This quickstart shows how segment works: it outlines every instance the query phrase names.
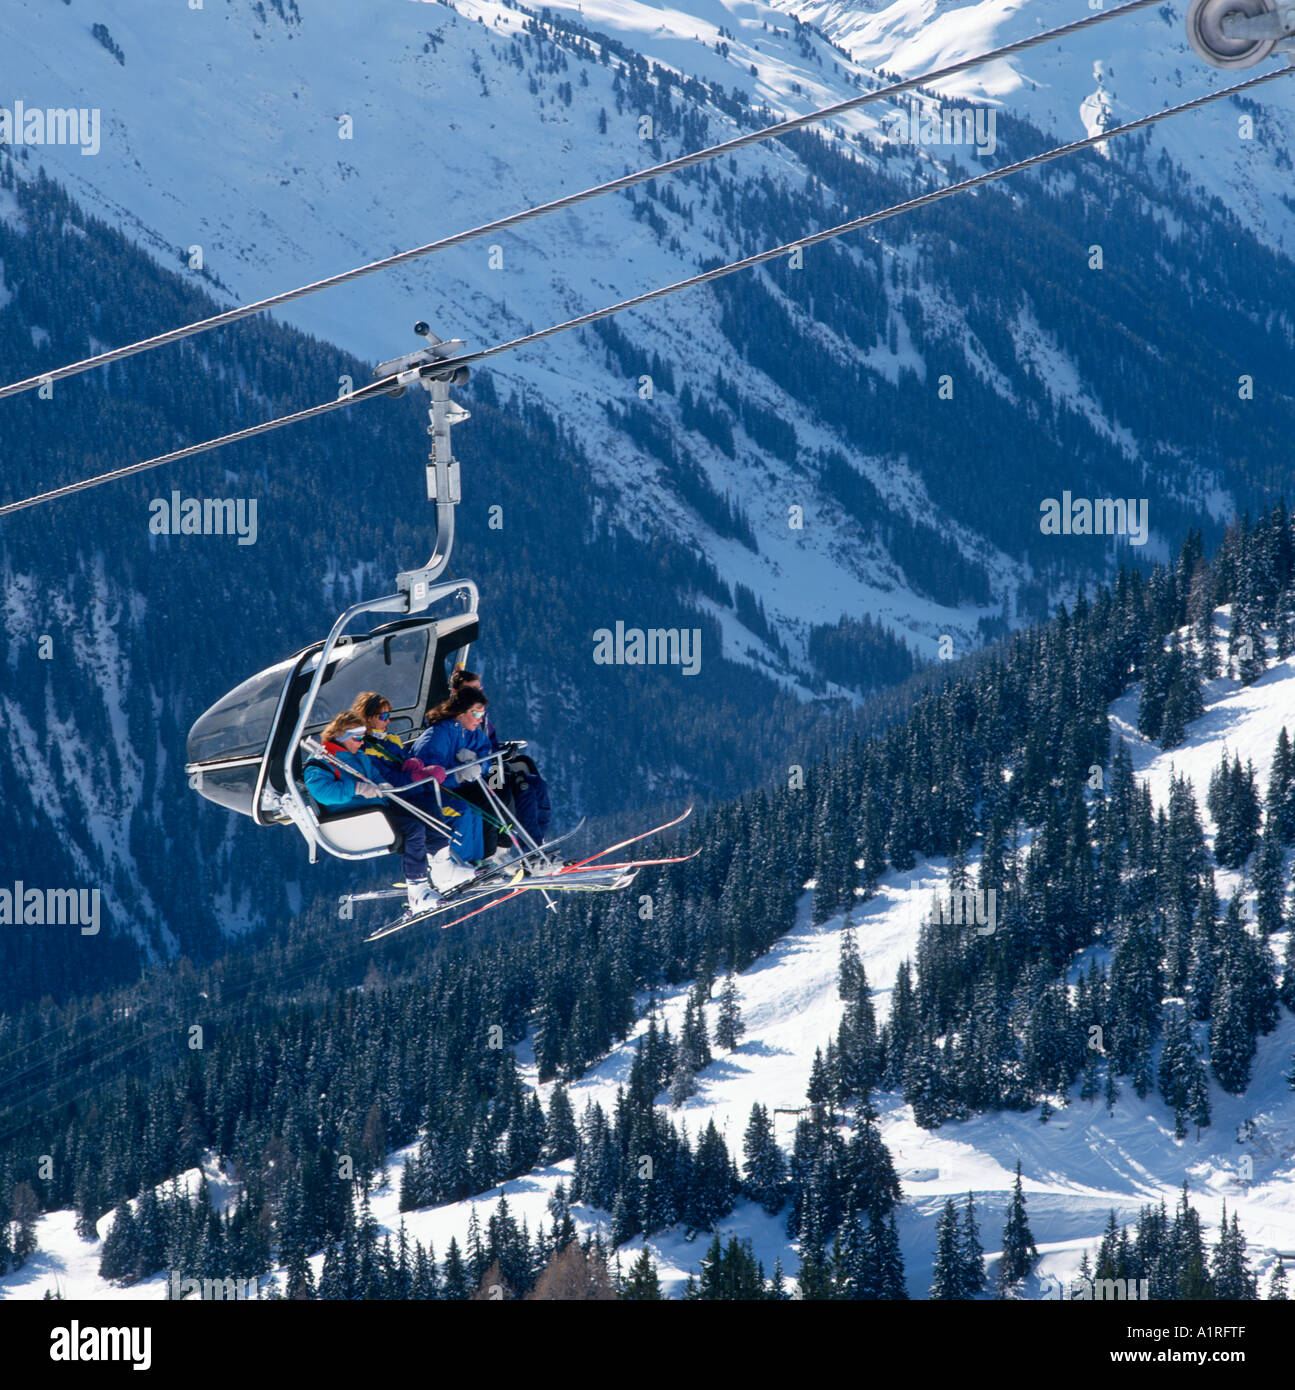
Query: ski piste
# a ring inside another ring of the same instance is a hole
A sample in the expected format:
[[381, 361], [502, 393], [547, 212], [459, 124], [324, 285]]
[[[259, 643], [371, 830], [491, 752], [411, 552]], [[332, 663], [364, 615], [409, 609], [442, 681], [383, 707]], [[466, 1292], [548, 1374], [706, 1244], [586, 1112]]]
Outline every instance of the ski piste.
[[[694, 808], [691, 804], [680, 815], [669, 821], [628, 838], [559, 871], [559, 876], [569, 875], [583, 871], [595, 861], [607, 855], [677, 826], [690, 816]], [[450, 922], [440, 924], [443, 929], [448, 929], [509, 900], [528, 889], [522, 886]], [[622, 886], [626, 886], [632, 879], [638, 867], [654, 863], [681, 862], [696, 856], [699, 850], [689, 855], [670, 859], [631, 861], [632, 866], [626, 865], [630, 870]], [[623, 866], [598, 866], [605, 868], [619, 868]]]

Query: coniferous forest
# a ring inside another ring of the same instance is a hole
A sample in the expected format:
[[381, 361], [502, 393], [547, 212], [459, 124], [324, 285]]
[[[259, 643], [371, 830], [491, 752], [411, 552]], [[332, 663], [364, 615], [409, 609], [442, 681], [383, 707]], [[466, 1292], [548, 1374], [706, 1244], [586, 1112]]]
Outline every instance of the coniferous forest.
[[[1181, 1136], [1210, 1124], [1206, 1073], [1227, 1093], [1245, 1092], [1258, 1040], [1295, 1004], [1295, 958], [1276, 968], [1266, 937], [1290, 923], [1291, 891], [1281, 850], [1295, 839], [1295, 761], [1283, 730], [1267, 788], [1233, 756], [1221, 759], [1208, 794], [1220, 831], [1212, 860], [1191, 786], [1176, 779], [1167, 806], [1156, 807], [1108, 729], [1107, 704], [1141, 680], [1140, 723], [1173, 737], [1166, 711], [1198, 709], [1201, 682], [1226, 665], [1244, 683], [1295, 641], [1295, 527], [1283, 506], [1232, 527], [1212, 557], [1190, 536], [1170, 566], [1129, 572], [1048, 621], [890, 697], [881, 716], [787, 779], [707, 811], [685, 842], [701, 852], [688, 863], [642, 873], [643, 896], [531, 915], [495, 932], [363, 949], [318, 910], [287, 943], [152, 972], [127, 994], [31, 1006], [1, 1021], [0, 1166], [5, 1264], [29, 1257], [38, 1212], [74, 1206], [84, 1230], [114, 1210], [102, 1273], [125, 1283], [182, 1262], [206, 1278], [253, 1278], [281, 1266], [285, 1297], [467, 1297], [496, 1282], [521, 1297], [569, 1278], [600, 1296], [653, 1297], [649, 1262], [618, 1270], [614, 1246], [674, 1224], [707, 1233], [745, 1198], [780, 1216], [802, 1253], [800, 1270], [761, 1270], [740, 1242], [713, 1243], [690, 1298], [778, 1297], [783, 1276], [797, 1278], [805, 1297], [903, 1298], [905, 1285], [895, 1219], [902, 1190], [871, 1106], [879, 1092], [899, 1092], [927, 1130], [979, 1111], [1109, 1105], [1125, 1090], [1161, 1098]], [[671, 1117], [701, 1071], [744, 1027], [729, 984], [793, 926], [805, 882], [818, 921], [865, 903], [882, 873], [911, 870], [919, 857], [948, 857], [952, 884], [996, 890], [1000, 919], [992, 934], [928, 921], [894, 982], [890, 1015], [879, 1024], [853, 932], [844, 933], [840, 964], [841, 1027], [817, 1055], [791, 1152], [780, 1151], [764, 1107], [754, 1108], [739, 1153], [711, 1126], [691, 1135]], [[1211, 1253], [1187, 1195], [1174, 1217], [1148, 1207], [1133, 1233], [1113, 1225], [1091, 1260], [1095, 1276], [1151, 1280], [1152, 1298], [1255, 1296], [1235, 1218]], [[541, 1230], [519, 1228], [504, 1202], [466, 1251], [380, 1241], [366, 1203], [376, 1183], [398, 1182], [404, 1210], [455, 1201], [565, 1158], [574, 1169]], [[982, 1290], [975, 1211], [944, 1212], [935, 1297], [966, 1297]], [[573, 1109], [566, 1086], [646, 1017], [631, 1069], [613, 1108]], [[238, 1190], [221, 1218], [199, 1194], [165, 1185], [214, 1153]], [[1018, 1187], [999, 1280], [1005, 1292], [1033, 1266], [1026, 1199]], [[1237, 897], [1220, 901], [1214, 869], [1249, 863], [1259, 895], [1253, 930]], [[512, 1045], [530, 1036], [541, 1082], [558, 1081], [546, 1105], [520, 1079]], [[572, 1245], [571, 1202], [605, 1212], [608, 1237]], [[659, 992], [694, 981], [677, 1034], [655, 1018]], [[1221, 606], [1231, 605], [1230, 642], [1212, 640]], [[400, 1173], [385, 1170], [389, 1151], [417, 1144]], [[315, 1282], [304, 1262], [322, 1249], [325, 1275]]]

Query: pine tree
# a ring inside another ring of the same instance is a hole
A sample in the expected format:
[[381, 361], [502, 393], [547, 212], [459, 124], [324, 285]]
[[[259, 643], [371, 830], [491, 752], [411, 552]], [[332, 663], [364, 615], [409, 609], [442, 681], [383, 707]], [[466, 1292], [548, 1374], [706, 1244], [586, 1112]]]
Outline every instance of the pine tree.
[[669, 1085], [669, 1097], [671, 1106], [676, 1109], [681, 1108], [688, 1099], [697, 1092], [698, 1088], [692, 1067], [690, 1066], [686, 1042], [682, 1037], [676, 1046], [674, 1062]]
[[1249, 1270], [1245, 1241], [1234, 1213], [1230, 1228], [1224, 1203], [1219, 1238], [1213, 1257], [1212, 1278], [1214, 1298], [1228, 1301], [1252, 1300], [1257, 1298], [1256, 1280]]
[[735, 1049], [741, 1036], [745, 1031], [745, 1026], [741, 1018], [736, 981], [732, 971], [727, 974], [720, 998], [715, 1040], [717, 1045], [729, 1051]]
[[1287, 1285], [1287, 1278], [1282, 1258], [1279, 1255], [1271, 1275], [1267, 1296], [1268, 1300], [1288, 1301]]
[[1284, 726], [1279, 734], [1274, 748], [1265, 803], [1265, 832], [1274, 834], [1282, 845], [1289, 845], [1295, 842], [1295, 820], [1292, 816], [1295, 806], [1292, 795], [1295, 784], [1295, 756], [1288, 731]]
[[619, 1296], [623, 1301], [663, 1301], [663, 1296], [657, 1271], [646, 1244], [631, 1266]]
[[878, 1289], [878, 1298], [889, 1301], [908, 1300], [903, 1259], [893, 1209], [884, 1222], [875, 1210], [870, 1220], [869, 1243], [869, 1266], [876, 1272], [871, 1275], [872, 1284]]
[[1218, 902], [1212, 873], [1205, 879], [1194, 917], [1189, 953], [1187, 990], [1191, 1005], [1191, 1017], [1196, 1021], [1208, 1021], [1212, 1015], [1218, 968], [1218, 947], [1217, 936]]
[[1159, 739], [1162, 731], [1165, 707], [1171, 680], [1171, 663], [1159, 631], [1154, 628], [1148, 635], [1144, 646], [1142, 660], [1143, 685], [1139, 703], [1137, 724], [1138, 732], [1148, 739]]
[[984, 1290], [987, 1283], [983, 1249], [975, 1215], [974, 1196], [969, 1191], [960, 1234], [960, 1254], [963, 1270], [964, 1296], [970, 1297]]
[[936, 1232], [936, 1251], [932, 1272], [932, 1282], [928, 1295], [929, 1299], [943, 1301], [964, 1299], [967, 1295], [966, 1272], [961, 1248], [957, 1214], [952, 1197], [948, 1197], [937, 1223]]
[[1198, 1213], [1188, 1200], [1188, 1186], [1184, 1180], [1170, 1236], [1170, 1249], [1177, 1280], [1176, 1295], [1179, 1299], [1194, 1300], [1213, 1297], [1213, 1290], [1209, 1276], [1204, 1236]]
[[1181, 648], [1175, 635], [1171, 657], [1171, 674], [1164, 706], [1159, 738], [1163, 749], [1170, 749], [1180, 746], [1184, 739], [1187, 725], [1202, 715], [1204, 711], [1200, 669], [1190, 642]]
[[1202, 588], [1200, 595], [1200, 605], [1193, 633], [1195, 644], [1199, 653], [1200, 668], [1203, 678], [1212, 680], [1219, 675], [1220, 667], [1215, 626], [1215, 612], [1213, 603], [1209, 595]]
[[1108, 1058], [1105, 1069], [1105, 1081], [1103, 1093], [1104, 1103], [1108, 1112], [1113, 1114], [1115, 1105], [1121, 1093], [1116, 1076], [1114, 1063]]
[[1253, 763], [1243, 769], [1236, 754], [1230, 764], [1224, 748], [1219, 767], [1212, 773], [1207, 796], [1207, 806], [1218, 827], [1214, 847], [1215, 858], [1221, 867], [1240, 869], [1255, 847], [1261, 818]]
[[1030, 1273], [1039, 1257], [1029, 1227], [1022, 1185], [1021, 1164], [1018, 1158], [1013, 1194], [1009, 1204], [1002, 1237], [1002, 1254], [999, 1262], [997, 1280], [1000, 1296], [1007, 1296], [1010, 1290]]
[[474, 1204], [470, 1212], [466, 1241], [467, 1274], [473, 1288], [479, 1287], [484, 1277], [490, 1262], [481, 1232], [477, 1208]]
[[[136, 1223], [136, 1233], [138, 1245], [138, 1266], [140, 1277], [149, 1277], [163, 1268], [166, 1259], [165, 1240], [165, 1221], [154, 1188], [146, 1183], [141, 1188], [137, 1200]], [[263, 1272], [264, 1266], [240, 1270], [239, 1274], [257, 1274]]]
[[1235, 642], [1230, 637], [1229, 646], [1230, 655], [1235, 654], [1235, 665], [1236, 677], [1242, 685], [1249, 685], [1261, 677], [1266, 668], [1266, 640], [1262, 624], [1256, 610], [1247, 604], [1241, 607], [1241, 613], [1237, 613], [1238, 604], [1234, 604], [1232, 629], [1235, 635]]
[[1198, 1053], [1194, 1047], [1190, 1064], [1186, 1105], [1188, 1118], [1197, 1128], [1199, 1138], [1199, 1130], [1209, 1126], [1211, 1122], [1211, 1111], [1206, 1071]]
[[712, 1119], [708, 1123], [697, 1144], [685, 1221], [693, 1230], [713, 1229], [717, 1221], [732, 1211], [738, 1187], [737, 1181], [727, 1149]]
[[1243, 1094], [1249, 1084], [1251, 1067], [1256, 1045], [1256, 1036], [1251, 1008], [1244, 981], [1236, 979], [1225, 964], [1217, 989], [1209, 1042], [1212, 1068], [1216, 1079], [1224, 1090], [1237, 1095]]
[[449, 1301], [469, 1301], [473, 1287], [468, 1269], [464, 1262], [456, 1238], [452, 1236], [449, 1242], [442, 1274], [442, 1297]]
[[845, 926], [842, 932], [838, 973], [838, 997], [848, 1004], [859, 998], [860, 979], [863, 968], [858, 950], [855, 932], [847, 912]]
[[1095, 1049], [1085, 1049], [1084, 1063], [1081, 1075], [1080, 1090], [1080, 1099], [1091, 1104], [1095, 1099], [1099, 1092], [1097, 1056]]
[[817, 1047], [811, 1067], [806, 1096], [812, 1105], [826, 1105], [832, 1098], [833, 1090], [832, 1079], [822, 1049]]
[[911, 981], [911, 967], [907, 960], [898, 967], [892, 997], [890, 1016], [886, 1023], [883, 1036], [886, 1068], [885, 1083], [891, 1087], [903, 1085], [910, 1050], [920, 1046], [920, 1021]]
[[[1181, 1139], [1186, 1136], [1189, 1123], [1208, 1124], [1208, 1095], [1203, 1065], [1182, 1008], [1174, 1001], [1166, 1006], [1165, 1034], [1158, 1070], [1158, 1082], [1161, 1095], [1166, 1105], [1173, 1111], [1175, 1119], [1175, 1137]], [[1198, 1119], [1204, 1102], [1204, 1120]]]
[[689, 1069], [694, 1073], [703, 1069], [711, 1063], [712, 1058], [709, 1046], [709, 1038], [702, 999], [699, 988], [694, 988], [690, 995], [685, 1008], [684, 1021], [680, 1037], [680, 1043]]
[[1295, 652], [1295, 588], [1287, 584], [1278, 595], [1275, 605], [1274, 617], [1276, 656], [1280, 661]]
[[560, 1082], [554, 1086], [550, 1097], [546, 1133], [546, 1157], [548, 1162], [558, 1162], [575, 1154], [578, 1141], [578, 1133], [569, 1097], [565, 1088]]
[[315, 1298], [315, 1287], [313, 1273], [303, 1251], [296, 1249], [288, 1257], [285, 1262], [285, 1286], [284, 1297], [289, 1300], [300, 1301], [309, 1301]]
[[140, 1251], [134, 1214], [130, 1202], [125, 1202], [117, 1209], [112, 1225], [104, 1241], [100, 1257], [99, 1272], [102, 1278], [109, 1281], [128, 1284], [136, 1281], [140, 1276]]
[[786, 1175], [786, 1164], [775, 1138], [768, 1110], [757, 1101], [752, 1108], [744, 1138], [744, 1153], [747, 1194], [770, 1215], [775, 1214], [785, 1202], [781, 1188]]
[[37, 1224], [42, 1208], [31, 1183], [26, 1180], [16, 1183], [12, 1191], [10, 1215], [13, 1225], [11, 1241], [11, 1256], [15, 1268], [20, 1268], [37, 1249]]
[[1256, 919], [1260, 934], [1266, 938], [1284, 928], [1283, 904], [1285, 891], [1284, 874], [1284, 850], [1270, 819], [1262, 838], [1254, 872], [1254, 884], [1256, 891]]
[[825, 1253], [826, 1224], [819, 1195], [812, 1188], [807, 1197], [805, 1214], [801, 1230], [801, 1266], [798, 1279], [802, 1299], [810, 1302], [834, 1298], [835, 1290], [830, 1262]]
[[1295, 1012], [1295, 926], [1294, 925], [1287, 940], [1283, 955], [1283, 971], [1280, 990], [1280, 1001], [1289, 1009]]

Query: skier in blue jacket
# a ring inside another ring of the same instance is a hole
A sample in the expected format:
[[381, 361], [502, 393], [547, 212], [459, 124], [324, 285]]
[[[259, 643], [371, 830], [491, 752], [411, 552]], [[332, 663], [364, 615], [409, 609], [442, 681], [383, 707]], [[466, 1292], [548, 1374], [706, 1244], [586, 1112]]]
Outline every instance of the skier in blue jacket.
[[352, 703], [349, 711], [363, 719], [366, 728], [362, 752], [384, 765], [388, 772], [400, 772], [409, 757], [398, 736], [388, 730], [392, 707], [391, 702], [378, 691], [366, 691], [360, 693]]
[[[533, 760], [525, 754], [515, 752], [505, 763], [507, 798], [516, 819], [537, 844], [543, 844], [547, 838], [551, 821], [551, 803], [548, 785]], [[451, 679], [451, 688], [456, 692], [467, 687], [481, 692], [481, 678], [479, 674], [462, 667], [455, 671]], [[496, 752], [506, 745], [498, 738], [494, 725], [487, 714], [483, 718], [480, 729], [490, 752]]]
[[478, 763], [492, 751], [480, 728], [488, 701], [479, 690], [460, 690], [428, 711], [428, 726], [410, 749], [410, 756], [427, 766], [438, 765], [445, 770], [444, 788], [454, 794], [442, 796], [445, 810], [458, 813], [453, 847], [462, 859], [476, 860], [494, 857], [498, 846], [498, 831], [494, 811], [480, 786], [483, 767], [461, 765]]

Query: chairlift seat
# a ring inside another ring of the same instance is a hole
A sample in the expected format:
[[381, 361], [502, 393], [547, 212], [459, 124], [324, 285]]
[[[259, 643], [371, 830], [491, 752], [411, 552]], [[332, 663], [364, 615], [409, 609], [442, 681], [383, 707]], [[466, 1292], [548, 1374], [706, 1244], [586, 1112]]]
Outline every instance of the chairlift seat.
[[328, 845], [348, 853], [382, 851], [399, 852], [401, 837], [382, 809], [364, 807], [339, 810], [319, 811], [319, 835]]

